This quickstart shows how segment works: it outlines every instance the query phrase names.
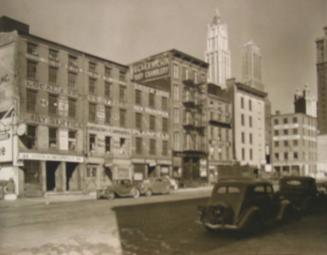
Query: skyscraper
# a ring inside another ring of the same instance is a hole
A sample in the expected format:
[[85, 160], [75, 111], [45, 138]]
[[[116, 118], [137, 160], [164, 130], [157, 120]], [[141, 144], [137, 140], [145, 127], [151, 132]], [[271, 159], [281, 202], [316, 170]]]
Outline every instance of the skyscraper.
[[323, 37], [316, 40], [317, 54], [317, 78], [318, 86], [317, 90], [318, 94], [318, 105], [317, 109], [318, 125], [318, 129], [320, 132], [320, 134], [327, 134], [327, 25], [324, 29], [325, 34]]
[[253, 87], [260, 90], [264, 90], [264, 87], [262, 82], [261, 61], [261, 57], [260, 48], [252, 41], [250, 41], [245, 44], [244, 45], [242, 51], [243, 56], [242, 57], [242, 78], [243, 82], [251, 87]]
[[229, 48], [228, 43], [228, 37], [227, 26], [224, 22], [220, 16], [219, 10], [216, 10], [213, 18], [210, 24], [208, 24], [207, 37], [207, 48], [205, 52], [205, 59], [208, 64], [209, 62], [208, 78], [208, 82], [218, 84], [222, 89], [226, 88], [226, 79], [229, 79], [231, 76], [231, 60]]
[[299, 90], [297, 91], [294, 97], [294, 103], [295, 113], [303, 113], [309, 115], [313, 117], [317, 117], [317, 105], [315, 97], [311, 94], [311, 92], [308, 87], [309, 86], [305, 86], [304, 90], [303, 90], [301, 95], [301, 92]]

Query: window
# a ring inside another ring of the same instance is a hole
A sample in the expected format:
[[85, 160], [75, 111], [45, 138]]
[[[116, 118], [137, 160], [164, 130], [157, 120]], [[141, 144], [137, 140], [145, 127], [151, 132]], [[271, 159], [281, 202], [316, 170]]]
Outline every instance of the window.
[[142, 138], [140, 137], [136, 137], [135, 140], [135, 144], [136, 152], [137, 154], [141, 154], [142, 152], [142, 147], [143, 149], [142, 142]]
[[35, 61], [28, 60], [27, 63], [27, 79], [31, 80], [35, 80], [37, 79], [36, 75], [37, 77], [37, 62]]
[[28, 89], [26, 91], [26, 108], [27, 112], [31, 112], [35, 113], [36, 109], [37, 96], [38, 92], [36, 90]]
[[298, 129], [294, 128], [293, 131], [294, 136], [295, 135], [298, 134]]
[[149, 93], [149, 107], [151, 108], [155, 108], [155, 97], [154, 93]]
[[94, 152], [96, 148], [96, 135], [94, 134], [89, 134], [89, 150], [90, 152]]
[[252, 111], [252, 102], [250, 98], [249, 101], [249, 110]]
[[54, 149], [57, 148], [57, 128], [53, 128], [49, 127], [49, 147], [50, 149]]
[[249, 153], [250, 160], [253, 160], [253, 150], [251, 149], [250, 148]]
[[86, 176], [89, 177], [96, 177], [97, 169], [97, 167], [95, 166], [89, 166], [88, 165], [87, 170]]
[[68, 87], [70, 88], [74, 88], [76, 87], [77, 79], [77, 74], [73, 72], [68, 72]]
[[104, 83], [104, 94], [107, 99], [111, 98], [111, 83], [106, 81]]
[[105, 106], [105, 122], [106, 124], [110, 124], [111, 122], [111, 107], [109, 106]]
[[57, 62], [58, 60], [58, 50], [53, 49], [49, 49], [48, 56], [49, 60]]
[[175, 132], [173, 137], [174, 139], [173, 138], [174, 144], [174, 149], [176, 150], [180, 150], [181, 141], [180, 140], [180, 134], [177, 132]]
[[109, 136], [105, 136], [105, 152], [110, 152], [111, 150], [111, 137]]
[[264, 186], [258, 186], [254, 187], [253, 191], [255, 192], [253, 193], [265, 193], [265, 189]]
[[287, 160], [288, 160], [288, 152], [284, 152], [284, 159]]
[[156, 140], [154, 139], [150, 139], [150, 151], [149, 152], [151, 155], [155, 155], [156, 153]]
[[89, 103], [89, 115], [88, 117], [90, 118], [88, 118], [90, 122], [95, 122], [96, 118], [96, 104], [94, 103]]
[[275, 147], [279, 147], [279, 141], [275, 141], [274, 143]]
[[293, 157], [294, 159], [298, 159], [298, 153], [297, 152], [293, 152]]
[[275, 130], [274, 133], [275, 136], [278, 136], [279, 134], [279, 130]]
[[241, 140], [244, 145], [245, 142], [245, 134], [243, 131], [241, 134]]
[[138, 89], [136, 89], [135, 92], [135, 104], [138, 105], [142, 105], [142, 91]]
[[76, 114], [76, 99], [72, 98], [68, 98], [68, 116], [71, 118], [75, 118]]
[[252, 127], [252, 116], [249, 116], [249, 127]]
[[222, 186], [218, 188], [216, 192], [218, 194], [226, 194], [227, 192], [227, 187], [226, 186]]
[[112, 68], [106, 66], [105, 69], [105, 77], [109, 78], [111, 76], [112, 72]]
[[77, 68], [77, 57], [73, 55], [68, 55], [68, 65], [71, 67]]
[[293, 123], [297, 123], [297, 117], [293, 117]]
[[283, 135], [288, 135], [288, 129], [284, 129], [283, 133], [285, 134]]
[[178, 101], [180, 98], [180, 92], [178, 84], [174, 84], [173, 87], [173, 96], [174, 100]]
[[36, 148], [37, 140], [37, 127], [33, 125], [27, 125], [26, 133], [23, 137], [22, 135], [22, 141], [24, 144], [28, 149], [32, 149]]
[[55, 84], [57, 83], [58, 69], [57, 67], [49, 66], [48, 80], [50, 82], [48, 83]]
[[298, 146], [298, 140], [293, 140], [293, 146]]
[[149, 119], [150, 117], [150, 121], [149, 126], [150, 131], [155, 131], [156, 127], [155, 122], [155, 116], [154, 115], [150, 115]]
[[277, 125], [279, 124], [279, 120], [278, 119], [274, 119], [274, 124]]
[[287, 145], [289, 145], [287, 140], [284, 141], [284, 146], [287, 147], [289, 146]]
[[253, 136], [251, 132], [249, 135], [249, 143], [252, 144], [253, 144]]
[[121, 81], [125, 81], [126, 79], [126, 72], [121, 70], [119, 72], [119, 80]]
[[175, 64], [173, 66], [173, 77], [176, 79], [180, 78], [179, 77], [179, 66]]
[[244, 109], [244, 99], [245, 98], [241, 97], [241, 109]]
[[167, 156], [168, 154], [168, 141], [162, 141], [162, 154], [163, 156]]
[[167, 111], [168, 109], [168, 99], [165, 97], [160, 98], [162, 99], [161, 102], [161, 106], [163, 107], [161, 107], [163, 111]]
[[125, 146], [126, 142], [126, 138], [122, 137], [121, 136], [120, 141], [119, 145], [120, 143], [120, 148], [123, 148]]
[[126, 86], [120, 85], [119, 90], [119, 100], [121, 103], [125, 103], [126, 101]]
[[180, 112], [178, 108], [174, 108], [174, 122], [175, 124], [179, 124], [180, 118], [179, 112], [180, 114]]
[[139, 112], [135, 113], [135, 121], [136, 127], [138, 130], [142, 130], [142, 125], [143, 127], [142, 122], [142, 113], [137, 113]]
[[77, 131], [73, 130], [69, 130], [68, 133], [68, 149], [71, 151], [75, 151], [76, 149], [76, 143], [77, 139], [76, 134], [77, 136]]
[[278, 160], [279, 160], [279, 153], [275, 153], [275, 159]]
[[284, 118], [283, 121], [284, 124], [287, 124], [288, 123], [288, 119], [286, 118]]
[[241, 114], [241, 125], [244, 126], [245, 124], [245, 119], [244, 114]]
[[120, 109], [119, 112], [119, 119], [120, 127], [125, 127], [126, 125], [126, 110], [124, 109]]
[[90, 60], [89, 65], [89, 72], [96, 73], [96, 63], [95, 62], [91, 62]]
[[242, 148], [242, 160], [245, 160], [245, 150], [246, 149]]
[[27, 44], [27, 53], [32, 55], [36, 55], [37, 57], [38, 53], [37, 51], [38, 47], [37, 44], [29, 42]]
[[53, 94], [49, 94], [48, 97], [48, 111], [50, 115], [57, 115], [58, 101], [58, 96]]
[[168, 131], [168, 119], [164, 117], [162, 119], [162, 132], [167, 133]]
[[94, 78], [89, 78], [89, 94], [91, 95], [95, 95], [96, 91], [96, 79]]

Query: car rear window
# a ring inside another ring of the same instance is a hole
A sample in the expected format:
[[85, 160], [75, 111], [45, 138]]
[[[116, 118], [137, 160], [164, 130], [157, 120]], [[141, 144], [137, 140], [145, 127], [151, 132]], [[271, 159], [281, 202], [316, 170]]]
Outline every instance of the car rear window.
[[228, 193], [232, 194], [236, 194], [240, 193], [240, 189], [237, 187], [229, 186], [228, 189]]
[[226, 194], [227, 192], [227, 187], [225, 186], [221, 186], [223, 187], [219, 187], [217, 190], [217, 194]]
[[297, 180], [290, 180], [286, 181], [286, 184], [292, 186], [300, 186], [301, 185], [301, 181]]
[[255, 193], [265, 193], [265, 189], [264, 186], [255, 186], [253, 190]]
[[240, 193], [240, 189], [239, 187], [231, 186], [221, 186], [220, 188], [219, 186], [216, 192], [218, 194], [238, 194]]

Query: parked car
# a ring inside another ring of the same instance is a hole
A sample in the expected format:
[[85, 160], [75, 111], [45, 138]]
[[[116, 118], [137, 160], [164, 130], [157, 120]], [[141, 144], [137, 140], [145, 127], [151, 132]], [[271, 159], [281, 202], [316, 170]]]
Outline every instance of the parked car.
[[286, 199], [281, 199], [278, 194], [274, 193], [272, 184], [270, 182], [251, 179], [226, 179], [218, 181], [213, 188], [212, 193], [207, 205], [199, 208], [200, 212], [200, 220], [207, 230], [233, 230], [249, 232], [254, 231], [270, 223], [284, 220], [288, 220], [294, 211], [290, 202]]
[[326, 196], [327, 194], [327, 180], [319, 180], [321, 181], [317, 181], [317, 184], [316, 182], [318, 192], [321, 192], [319, 193]]
[[140, 187], [141, 193], [142, 194], [143, 194], [146, 196], [150, 196], [153, 194], [169, 194], [170, 192], [170, 183], [168, 179], [164, 177], [154, 177], [144, 180]]
[[320, 197], [317, 187], [315, 179], [311, 177], [307, 176], [287, 176], [280, 179], [279, 189], [280, 195], [284, 197], [290, 201], [296, 208], [302, 212], [306, 213], [316, 208], [319, 203]]
[[130, 197], [137, 198], [140, 196], [140, 192], [139, 188], [135, 185], [133, 184], [131, 180], [120, 180], [111, 185], [108, 186], [102, 189], [97, 189], [96, 194], [97, 199], [113, 199], [116, 197]]

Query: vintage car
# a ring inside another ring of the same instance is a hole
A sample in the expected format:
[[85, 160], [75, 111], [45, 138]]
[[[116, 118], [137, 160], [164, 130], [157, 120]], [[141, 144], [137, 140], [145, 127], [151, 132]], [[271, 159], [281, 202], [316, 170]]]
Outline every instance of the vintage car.
[[133, 184], [131, 180], [120, 180], [111, 185], [108, 186], [102, 189], [97, 189], [96, 194], [97, 199], [113, 199], [116, 197], [130, 197], [137, 198], [140, 196], [140, 192], [139, 188], [135, 185]]
[[168, 176], [163, 177], [165, 178], [169, 181], [171, 190], [177, 190], [179, 188], [178, 181], [175, 179]]
[[317, 184], [318, 193], [319, 191], [321, 195], [325, 195], [326, 197], [327, 193], [327, 180], [319, 180], [321, 181], [317, 181], [316, 185]]
[[278, 195], [274, 193], [273, 188], [271, 183], [267, 181], [262, 181], [254, 179], [226, 179], [218, 181], [214, 187], [210, 198], [207, 205], [199, 208], [200, 214], [200, 220], [207, 230], [235, 230], [247, 232], [255, 231], [268, 224], [278, 221], [286, 220], [291, 217], [293, 210], [292, 206], [289, 201], [285, 199], [281, 199]]
[[320, 197], [317, 187], [315, 179], [311, 177], [307, 176], [285, 176], [280, 179], [279, 185], [279, 189], [280, 195], [284, 197], [290, 201], [294, 206], [302, 212], [306, 213], [317, 207], [319, 203]]
[[146, 196], [150, 196], [153, 194], [169, 194], [170, 192], [170, 183], [168, 179], [164, 177], [153, 177], [143, 181], [140, 187], [141, 194], [143, 194]]

